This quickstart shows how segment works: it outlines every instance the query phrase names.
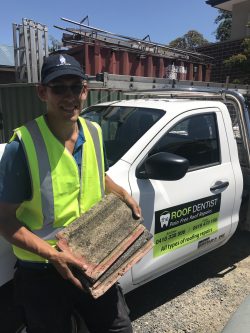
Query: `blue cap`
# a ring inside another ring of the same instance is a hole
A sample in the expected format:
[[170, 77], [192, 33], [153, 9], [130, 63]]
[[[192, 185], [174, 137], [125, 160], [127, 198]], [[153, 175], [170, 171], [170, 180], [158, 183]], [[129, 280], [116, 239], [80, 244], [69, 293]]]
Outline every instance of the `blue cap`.
[[85, 80], [85, 76], [79, 62], [73, 57], [67, 54], [54, 54], [56, 55], [51, 55], [46, 58], [45, 59], [42, 67], [41, 74], [41, 82], [42, 84], [46, 84], [51, 81], [59, 77], [66, 75], [72, 75], [80, 77]]

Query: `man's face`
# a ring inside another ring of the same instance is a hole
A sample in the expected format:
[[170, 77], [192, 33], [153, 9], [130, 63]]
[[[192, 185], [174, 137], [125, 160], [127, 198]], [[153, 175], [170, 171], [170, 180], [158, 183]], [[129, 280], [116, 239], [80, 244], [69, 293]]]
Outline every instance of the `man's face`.
[[73, 122], [76, 121], [83, 107], [85, 101], [87, 97], [87, 90], [86, 85], [84, 86], [81, 78], [76, 76], [63, 76], [55, 80], [51, 81], [46, 85], [38, 87], [38, 94], [41, 99], [47, 103], [47, 107], [48, 115], [56, 119], [60, 120]]

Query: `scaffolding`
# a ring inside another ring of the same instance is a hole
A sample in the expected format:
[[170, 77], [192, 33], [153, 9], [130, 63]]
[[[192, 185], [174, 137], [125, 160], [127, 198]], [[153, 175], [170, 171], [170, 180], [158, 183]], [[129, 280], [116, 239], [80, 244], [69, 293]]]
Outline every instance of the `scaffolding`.
[[23, 18], [22, 20], [22, 24], [13, 24], [13, 35], [14, 53], [16, 76], [16, 82], [31, 83], [36, 83], [40, 81], [40, 74], [44, 56], [48, 56], [48, 30], [47, 26], [33, 21], [29, 19]]

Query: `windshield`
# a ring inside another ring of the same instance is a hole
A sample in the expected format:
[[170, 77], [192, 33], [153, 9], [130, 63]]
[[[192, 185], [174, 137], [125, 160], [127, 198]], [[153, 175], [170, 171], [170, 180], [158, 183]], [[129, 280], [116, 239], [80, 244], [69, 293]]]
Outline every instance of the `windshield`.
[[97, 122], [102, 128], [105, 147], [109, 164], [111, 166], [117, 162], [132, 146], [139, 138], [163, 116], [165, 112], [162, 110], [157, 109], [133, 107], [119, 106], [93, 106], [84, 110], [82, 116], [87, 119]]

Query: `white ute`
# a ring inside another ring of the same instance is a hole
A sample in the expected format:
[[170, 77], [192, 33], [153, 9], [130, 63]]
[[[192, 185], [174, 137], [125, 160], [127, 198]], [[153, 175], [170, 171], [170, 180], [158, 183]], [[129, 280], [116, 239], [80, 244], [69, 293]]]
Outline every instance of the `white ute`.
[[[218, 247], [226, 243], [235, 231], [239, 222], [240, 209], [242, 204], [242, 224], [247, 230], [248, 188], [242, 184], [247, 184], [249, 166], [249, 121], [246, 107], [240, 94], [230, 91], [211, 93], [181, 92], [165, 92], [163, 96], [111, 102], [92, 106], [84, 110], [83, 116], [99, 123], [102, 128], [110, 168], [108, 174], [119, 184], [128, 190], [141, 206], [145, 225], [153, 235], [154, 248], [120, 280], [126, 292]], [[1, 238], [0, 249], [1, 270], [0, 275], [0, 284], [6, 283], [12, 277], [14, 260], [10, 252], [10, 247]]]

